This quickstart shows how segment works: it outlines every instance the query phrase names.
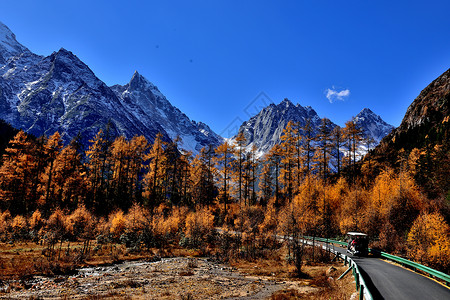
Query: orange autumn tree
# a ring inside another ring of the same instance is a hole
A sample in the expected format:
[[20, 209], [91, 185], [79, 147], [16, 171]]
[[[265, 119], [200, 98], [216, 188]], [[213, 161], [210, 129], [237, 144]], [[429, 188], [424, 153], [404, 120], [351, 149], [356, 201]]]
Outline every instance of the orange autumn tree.
[[130, 142], [130, 161], [129, 172], [128, 193], [133, 201], [142, 201], [142, 192], [144, 187], [142, 181], [144, 173], [144, 167], [147, 161], [146, 158], [149, 146], [147, 141], [144, 136], [134, 136]]
[[0, 208], [4, 210], [9, 209], [12, 214], [23, 213], [28, 213], [33, 210], [36, 204], [33, 195], [36, 195], [35, 191], [34, 176], [39, 170], [36, 169], [37, 165], [34, 154], [33, 145], [26, 135], [24, 131], [19, 131], [16, 135], [10, 142], [3, 156], [3, 163], [0, 168]]
[[202, 205], [206, 205], [213, 204], [213, 202], [216, 191], [214, 184], [214, 169], [212, 166], [212, 147], [208, 147], [210, 149], [202, 148], [199, 154], [195, 156], [191, 163], [190, 174], [190, 178], [192, 185], [191, 191], [194, 204], [204, 206]]
[[127, 209], [131, 203], [128, 193], [129, 174], [130, 164], [130, 143], [122, 135], [114, 140], [111, 146], [111, 154], [112, 176], [111, 180], [112, 194], [113, 195], [112, 199], [113, 207], [117, 207], [123, 210]]
[[294, 159], [296, 151], [296, 142], [294, 132], [294, 123], [291, 121], [289, 121], [285, 128], [281, 137], [282, 141], [280, 145], [281, 155], [281, 165], [282, 167], [280, 171], [279, 179], [282, 186], [282, 194], [290, 203], [292, 200], [294, 192], [294, 173], [295, 161]]
[[49, 137], [44, 145], [44, 152], [45, 158], [47, 162], [47, 168], [46, 166], [45, 171], [41, 176], [41, 183], [39, 189], [41, 195], [40, 199], [40, 203], [49, 207], [57, 206], [61, 203], [53, 203], [55, 196], [54, 168], [54, 164], [55, 160], [63, 146], [63, 142], [59, 133], [55, 132], [52, 136]]
[[147, 173], [144, 176], [144, 196], [147, 200], [147, 206], [154, 207], [156, 206], [164, 200], [163, 188], [164, 178], [165, 173], [166, 157], [164, 153], [162, 137], [163, 137], [161, 133], [158, 133], [148, 154], [146, 155], [145, 160], [149, 162], [148, 169]]
[[232, 163], [234, 158], [233, 147], [226, 141], [216, 148], [215, 151], [216, 156], [214, 157], [214, 161], [217, 167], [218, 174], [220, 179], [219, 182], [220, 189], [219, 192], [218, 200], [223, 203], [224, 213], [227, 214], [227, 206], [230, 201], [230, 186], [229, 181], [232, 168]]
[[83, 247], [81, 251], [82, 256], [86, 254], [89, 248], [90, 241], [94, 238], [94, 230], [96, 222], [96, 219], [89, 210], [87, 210], [85, 206], [81, 204], [66, 218], [66, 227], [67, 233], [73, 241], [74, 240], [79, 239], [83, 240]]
[[74, 209], [80, 204], [84, 203], [85, 196], [86, 198], [87, 184], [86, 173], [82, 165], [80, 156], [72, 145], [68, 145], [58, 154], [54, 161], [53, 166], [52, 194], [53, 194], [50, 205], [56, 207]]
[[350, 172], [351, 183], [354, 184], [356, 179], [356, 165], [359, 158], [358, 150], [363, 138], [362, 135], [362, 131], [360, 127], [356, 124], [354, 120], [346, 121], [343, 131], [343, 137], [345, 141], [345, 145], [347, 149], [347, 155], [345, 156], [345, 160], [347, 168]]
[[243, 186], [243, 176], [245, 157], [245, 151], [244, 147], [246, 143], [246, 139], [242, 131], [238, 133], [235, 139], [235, 143], [232, 150], [235, 155], [235, 159], [234, 159], [232, 164], [233, 166], [232, 170], [231, 175], [233, 179], [236, 183], [235, 187], [238, 204], [242, 202]]
[[268, 204], [272, 198], [273, 192], [273, 181], [272, 168], [270, 164], [269, 165], [270, 159], [269, 155], [265, 155], [262, 159], [261, 163], [262, 167], [262, 168], [259, 175], [259, 183], [258, 185], [259, 189], [259, 193], [260, 203], [264, 206], [268, 205]]
[[273, 188], [272, 188], [274, 195], [274, 205], [277, 210], [282, 206], [281, 199], [281, 187], [279, 179], [281, 175], [282, 157], [282, 149], [280, 145], [276, 144], [269, 151], [266, 155], [269, 168], [269, 172], [271, 172], [273, 180], [272, 184]]
[[100, 130], [90, 142], [91, 143], [85, 153], [87, 160], [85, 166], [87, 170], [88, 186], [90, 192], [87, 198], [87, 202], [86, 204], [88, 208], [93, 208], [96, 213], [105, 214], [108, 207], [106, 201], [109, 190], [110, 164], [110, 156], [109, 147], [110, 143], [102, 130]]
[[443, 216], [439, 212], [430, 213], [424, 212], [414, 222], [408, 234], [408, 239], [407, 239], [409, 254], [413, 259], [422, 263], [425, 262], [429, 263], [432, 267], [439, 268], [442, 270], [447, 270], [450, 266], [450, 227], [446, 222]]
[[244, 174], [243, 175], [244, 203], [251, 205], [255, 204], [257, 199], [257, 191], [256, 187], [257, 179], [257, 171], [259, 166], [259, 162], [256, 156], [256, 147], [254, 144], [251, 149], [246, 153], [244, 162], [243, 167]]

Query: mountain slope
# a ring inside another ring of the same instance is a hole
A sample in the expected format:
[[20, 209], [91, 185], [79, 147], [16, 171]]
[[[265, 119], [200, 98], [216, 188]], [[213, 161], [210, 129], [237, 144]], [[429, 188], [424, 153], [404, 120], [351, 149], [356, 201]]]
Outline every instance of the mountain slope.
[[0, 22], [0, 65], [6, 64], [7, 61], [12, 57], [25, 53], [30, 52], [28, 49], [19, 43], [18, 43], [14, 34], [7, 26]]
[[420, 189], [431, 199], [443, 198], [450, 199], [450, 103], [450, 68], [426, 87], [412, 103], [408, 108], [404, 117], [399, 127], [395, 129], [381, 141], [374, 151], [365, 157], [365, 161], [377, 168], [370, 173], [375, 175], [387, 166], [394, 168], [398, 173], [405, 169], [405, 161], [411, 168], [411, 173]]

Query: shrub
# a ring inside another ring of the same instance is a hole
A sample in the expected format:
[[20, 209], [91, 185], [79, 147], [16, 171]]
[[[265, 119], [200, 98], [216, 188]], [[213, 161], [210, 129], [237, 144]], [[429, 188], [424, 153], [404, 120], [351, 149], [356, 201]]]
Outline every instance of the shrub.
[[73, 213], [68, 216], [66, 223], [67, 231], [70, 237], [74, 240], [78, 238], [85, 239], [92, 239], [94, 234], [95, 221], [95, 217], [86, 209], [84, 205], [80, 205]]
[[185, 242], [187, 246], [197, 248], [203, 246], [207, 240], [207, 236], [211, 229], [213, 229], [214, 217], [210, 209], [202, 208], [194, 212], [190, 212], [187, 216], [185, 222], [185, 236], [188, 240]]
[[12, 229], [12, 239], [15, 240], [22, 240], [27, 239], [28, 231], [29, 233], [28, 226], [26, 219], [23, 216], [17, 215], [12, 221], [11, 225]]
[[126, 220], [124, 214], [122, 210], [119, 210], [114, 213], [112, 213], [109, 217], [111, 225], [110, 228], [110, 232], [115, 239], [119, 239], [120, 236], [124, 233], [125, 229], [125, 222]]
[[8, 238], [8, 233], [10, 232], [11, 220], [11, 215], [9, 211], [7, 210], [3, 212], [0, 211], [0, 237], [2, 241], [6, 241]]

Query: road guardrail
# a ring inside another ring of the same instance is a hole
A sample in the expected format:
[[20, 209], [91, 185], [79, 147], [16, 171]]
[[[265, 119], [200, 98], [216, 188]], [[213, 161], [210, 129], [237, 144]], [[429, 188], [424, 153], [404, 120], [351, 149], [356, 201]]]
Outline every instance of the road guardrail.
[[[436, 279], [442, 280], [448, 286], [450, 286], [450, 275], [420, 264], [401, 257], [397, 256], [378, 250], [369, 248], [369, 252], [382, 258], [388, 259], [395, 262], [399, 263], [403, 266], [411, 268], [415, 271], [420, 270], [420, 271], [430, 275]], [[321, 242], [337, 244], [346, 246], [347, 244], [346, 242], [318, 237], [315, 237], [314, 239]], [[304, 237], [309, 239], [313, 239], [313, 237]]]
[[404, 266], [411, 268], [415, 271], [419, 270], [430, 275], [435, 278], [444, 281], [447, 286], [450, 286], [450, 275], [444, 273], [418, 263], [408, 260], [407, 259], [390, 254], [377, 250], [373, 249], [369, 249], [369, 251], [373, 254], [379, 255], [381, 257], [398, 263]]
[[[304, 239], [300, 239], [300, 241], [309, 245], [314, 246], [314, 242], [317, 241], [322, 243], [326, 243], [325, 245], [319, 244], [316, 246], [321, 246], [324, 250], [329, 251], [344, 261], [344, 266], [349, 265], [349, 269], [343, 274], [339, 277], [342, 278], [345, 274], [351, 270], [355, 279], [356, 289], [359, 293], [359, 300], [371, 300], [373, 299], [372, 295], [364, 280], [356, 263], [348, 256], [337, 251], [333, 248], [331, 248], [329, 244], [334, 244], [334, 243], [342, 245], [347, 245], [347, 243], [323, 238], [304, 237]], [[314, 241], [309, 241], [312, 239]]]

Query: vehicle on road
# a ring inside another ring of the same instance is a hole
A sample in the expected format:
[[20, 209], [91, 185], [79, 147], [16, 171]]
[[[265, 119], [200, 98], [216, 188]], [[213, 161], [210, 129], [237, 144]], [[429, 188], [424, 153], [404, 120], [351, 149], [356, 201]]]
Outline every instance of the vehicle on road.
[[367, 234], [358, 232], [347, 232], [348, 240], [347, 252], [357, 256], [367, 256], [368, 254], [368, 238]]

